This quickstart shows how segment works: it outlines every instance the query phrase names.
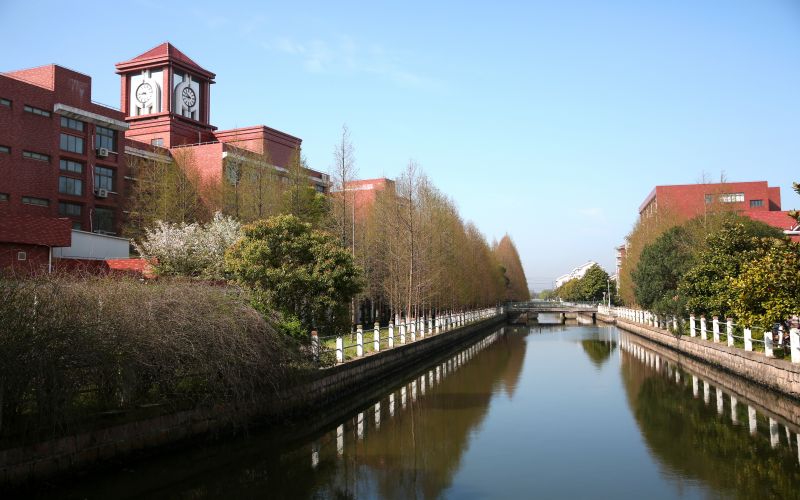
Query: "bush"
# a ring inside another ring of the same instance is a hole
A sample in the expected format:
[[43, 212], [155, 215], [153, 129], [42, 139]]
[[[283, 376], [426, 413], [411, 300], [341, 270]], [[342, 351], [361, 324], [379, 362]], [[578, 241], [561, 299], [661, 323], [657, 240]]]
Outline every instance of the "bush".
[[134, 246], [141, 255], [153, 261], [153, 267], [159, 275], [185, 276], [217, 280], [224, 280], [224, 252], [241, 237], [241, 226], [236, 220], [217, 212], [212, 221], [204, 225], [158, 221], [155, 228], [146, 230], [144, 239]]
[[268, 399], [304, 363], [296, 347], [287, 343], [248, 303], [249, 299], [236, 289], [179, 281], [146, 283], [125, 279], [95, 278], [77, 279], [73, 277], [22, 281], [0, 280], [0, 436], [24, 440], [33, 436], [46, 437], [62, 434], [74, 426], [112, 412], [124, 412], [151, 405], [160, 405], [164, 414], [179, 408], [221, 407], [232, 420]]

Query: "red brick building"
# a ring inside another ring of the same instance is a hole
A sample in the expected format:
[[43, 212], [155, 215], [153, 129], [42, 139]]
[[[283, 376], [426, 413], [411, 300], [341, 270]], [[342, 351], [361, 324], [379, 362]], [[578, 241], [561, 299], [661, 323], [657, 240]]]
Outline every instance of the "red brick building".
[[740, 211], [781, 211], [780, 187], [770, 187], [766, 181], [751, 182], [703, 184], [673, 185], [656, 186], [639, 207], [639, 215], [645, 215], [660, 210], [670, 210], [683, 217], [690, 218], [703, 213], [708, 209], [709, 205], [720, 203]]
[[91, 77], [55, 65], [0, 74], [0, 215], [27, 215], [43, 217], [65, 217], [72, 221], [73, 228], [102, 233], [118, 233], [121, 225], [121, 206], [124, 195], [125, 159], [121, 148], [123, 134], [128, 127], [121, 112], [91, 101]]
[[769, 186], [766, 180], [765, 181], [744, 182], [656, 186], [639, 207], [640, 216], [644, 217], [661, 210], [666, 210], [686, 219], [705, 213], [715, 205], [733, 210], [743, 215], [766, 223], [782, 230], [794, 239], [799, 237], [797, 222], [781, 209], [781, 196], [779, 187]]
[[361, 219], [365, 217], [370, 209], [375, 203], [378, 193], [387, 189], [394, 192], [395, 188], [395, 181], [387, 178], [375, 178], [373, 179], [366, 179], [347, 182], [344, 190], [348, 197], [348, 201], [352, 200], [352, 204], [355, 210], [355, 215], [356, 219]]
[[[8, 223], [0, 227], [0, 244], [33, 244], [41, 247], [70, 246], [70, 238], [47, 239], [48, 225], [43, 223], [25, 225], [26, 217], [54, 220], [53, 224], [68, 224], [74, 230], [107, 235], [119, 235], [125, 222], [125, 209], [132, 181], [128, 165], [130, 157], [171, 162], [177, 155], [191, 156], [191, 166], [204, 182], [220, 183], [228, 181], [224, 173], [231, 164], [249, 163], [284, 178], [292, 160], [299, 155], [302, 139], [263, 125], [220, 131], [210, 122], [211, 90], [215, 76], [170, 44], [164, 43], [130, 60], [117, 64], [116, 69], [121, 78], [121, 110], [92, 102], [91, 77], [57, 65], [50, 65], [0, 74], [0, 219], [22, 221], [11, 234]], [[305, 168], [310, 183], [320, 192], [328, 192], [328, 175]], [[43, 254], [50, 260], [52, 253], [28, 249], [40, 267]], [[18, 251], [2, 246], [4, 259]], [[20, 240], [19, 230], [29, 234]]]

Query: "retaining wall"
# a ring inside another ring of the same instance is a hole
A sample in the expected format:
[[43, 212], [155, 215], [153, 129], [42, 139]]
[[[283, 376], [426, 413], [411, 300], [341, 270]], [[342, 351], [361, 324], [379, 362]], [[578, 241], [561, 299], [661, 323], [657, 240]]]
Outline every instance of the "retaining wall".
[[[228, 422], [212, 411], [190, 410], [86, 432], [15, 448], [0, 450], [0, 485], [46, 477], [126, 455], [136, 451], [149, 449], [224, 429]], [[482, 331], [507, 322], [506, 313], [456, 329], [424, 338], [339, 365], [314, 372], [308, 379], [282, 393], [251, 418], [279, 418], [301, 413], [307, 416], [310, 408], [355, 395], [360, 392], [371, 393], [382, 380], [419, 365], [441, 352], [465, 342]]]
[[664, 330], [627, 321], [623, 319], [604, 315], [597, 313], [597, 320], [612, 323], [623, 329], [696, 359], [745, 378], [760, 385], [765, 386], [794, 398], [800, 399], [800, 364], [794, 364], [788, 361], [766, 357], [763, 353], [748, 351], [723, 344], [684, 335], [678, 336]]

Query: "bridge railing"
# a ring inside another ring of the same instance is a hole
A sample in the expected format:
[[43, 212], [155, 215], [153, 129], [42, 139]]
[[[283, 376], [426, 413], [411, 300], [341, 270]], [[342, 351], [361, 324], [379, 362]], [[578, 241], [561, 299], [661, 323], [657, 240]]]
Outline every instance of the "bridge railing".
[[513, 309], [559, 309], [563, 308], [580, 309], [595, 309], [598, 307], [599, 303], [595, 301], [561, 301], [555, 300], [551, 301], [539, 300], [531, 300], [533, 301], [519, 302], [510, 302], [509, 307]]
[[396, 324], [391, 320], [386, 328], [375, 323], [372, 329], [364, 329], [362, 325], [357, 325], [355, 332], [345, 335], [319, 337], [312, 331], [311, 351], [317, 359], [330, 361], [322, 364], [339, 364], [385, 350], [421, 340], [425, 338], [454, 330], [473, 323], [501, 315], [505, 313], [505, 307], [497, 307], [457, 312], [417, 318], [403, 318]]
[[732, 348], [740, 348], [746, 351], [759, 352], [770, 358], [789, 358], [792, 363], [800, 363], [800, 331], [796, 315], [792, 320], [792, 325], [788, 333], [782, 325], [777, 325], [771, 329], [737, 323], [733, 318], [722, 319], [713, 315], [710, 320], [703, 315], [690, 314], [689, 318], [658, 314], [644, 310], [620, 307], [611, 307], [600, 305], [597, 313], [618, 318], [625, 321], [667, 331], [677, 335], [688, 335], [699, 340], [715, 343], [723, 343]]

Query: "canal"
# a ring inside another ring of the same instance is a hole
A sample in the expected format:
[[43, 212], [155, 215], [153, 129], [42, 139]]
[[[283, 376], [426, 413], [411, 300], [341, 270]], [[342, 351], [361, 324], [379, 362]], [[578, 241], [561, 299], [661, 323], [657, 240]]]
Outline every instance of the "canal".
[[678, 360], [676, 355], [643, 346], [641, 339], [612, 327], [540, 324], [526, 327], [504, 327], [488, 332], [473, 344], [445, 354], [409, 376], [383, 387], [383, 397], [357, 403], [343, 416], [309, 433], [298, 432], [303, 424], [185, 448], [161, 455], [109, 467], [70, 482], [46, 487], [39, 494], [79, 498], [584, 498], [797, 498], [800, 493], [800, 428], [790, 415], [800, 415], [798, 404], [742, 382], [723, 385], [727, 376]]

